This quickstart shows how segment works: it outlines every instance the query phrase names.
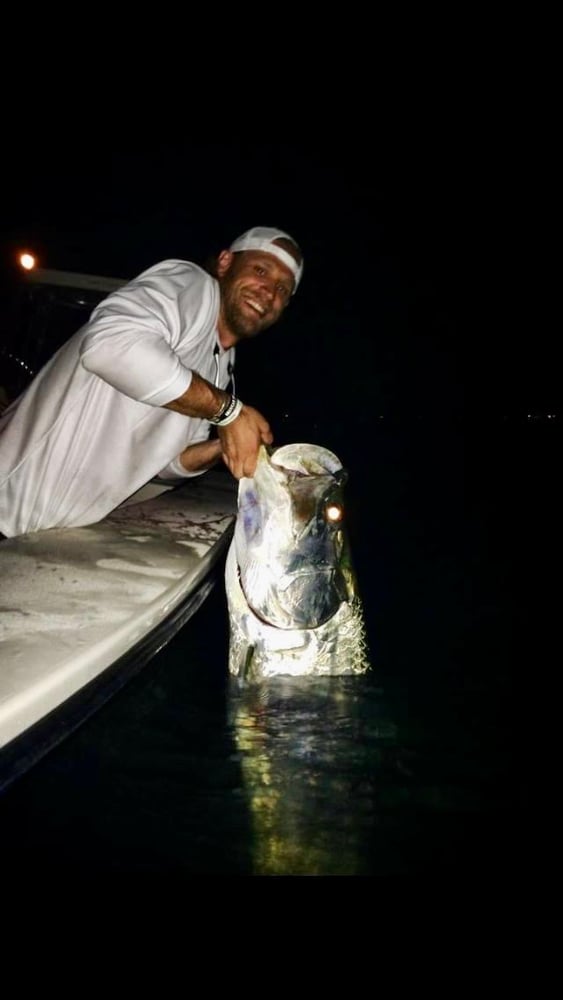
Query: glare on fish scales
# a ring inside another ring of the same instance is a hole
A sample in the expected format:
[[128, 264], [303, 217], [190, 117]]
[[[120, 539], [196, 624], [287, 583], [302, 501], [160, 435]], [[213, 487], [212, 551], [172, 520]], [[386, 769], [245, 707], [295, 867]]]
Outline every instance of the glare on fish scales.
[[342, 491], [347, 476], [338, 457], [328, 450], [313, 444], [292, 444], [270, 451], [261, 447], [254, 477], [239, 481], [238, 510], [234, 535], [227, 557], [225, 579], [229, 619], [229, 671], [243, 681], [257, 681], [278, 676], [363, 674], [370, 668], [363, 608], [351, 562], [343, 516], [344, 509]]

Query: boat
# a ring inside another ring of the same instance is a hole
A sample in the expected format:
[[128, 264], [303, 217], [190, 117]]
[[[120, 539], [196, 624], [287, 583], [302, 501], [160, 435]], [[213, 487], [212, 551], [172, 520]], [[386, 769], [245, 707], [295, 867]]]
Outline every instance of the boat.
[[161, 650], [198, 609], [222, 576], [226, 551], [232, 535], [236, 512], [236, 484], [226, 470], [213, 470], [174, 489], [150, 484], [98, 523], [86, 527], [50, 529], [0, 541], [0, 789], [10, 784], [100, 707]]
[[[154, 479], [101, 521], [85, 527], [52, 529], [0, 540], [0, 789], [8, 786], [108, 700], [166, 644], [200, 607], [221, 575], [236, 516], [236, 482], [222, 466], [175, 486]], [[23, 390], [38, 369], [87, 317], [98, 300], [126, 280], [33, 268], [23, 279], [17, 295], [18, 310], [0, 352], [0, 392], [6, 404]]]

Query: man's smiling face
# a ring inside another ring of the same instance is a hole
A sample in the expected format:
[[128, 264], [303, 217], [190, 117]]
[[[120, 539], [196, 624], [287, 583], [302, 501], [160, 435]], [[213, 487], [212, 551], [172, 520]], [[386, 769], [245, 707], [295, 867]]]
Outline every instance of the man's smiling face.
[[220, 327], [237, 340], [252, 338], [275, 323], [286, 308], [294, 288], [294, 278], [289, 268], [275, 256], [263, 251], [250, 250], [236, 253], [223, 250], [218, 259], [218, 278], [221, 290]]

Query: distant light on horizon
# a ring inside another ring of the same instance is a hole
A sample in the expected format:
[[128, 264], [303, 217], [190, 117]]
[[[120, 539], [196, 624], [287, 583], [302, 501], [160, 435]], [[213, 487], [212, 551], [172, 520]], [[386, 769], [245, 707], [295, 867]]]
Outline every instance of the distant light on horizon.
[[35, 268], [37, 262], [36, 257], [32, 254], [28, 252], [24, 252], [19, 255], [18, 261], [21, 267], [25, 270], [31, 270]]

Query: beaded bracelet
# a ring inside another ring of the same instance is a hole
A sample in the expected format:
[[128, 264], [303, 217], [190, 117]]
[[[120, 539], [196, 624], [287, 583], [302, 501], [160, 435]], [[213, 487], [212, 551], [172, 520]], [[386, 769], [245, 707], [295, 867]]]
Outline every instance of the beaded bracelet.
[[209, 422], [215, 424], [219, 422], [226, 413], [227, 409], [231, 406], [233, 399], [232, 394], [228, 393], [226, 397], [223, 401], [219, 409], [216, 414], [212, 418], [208, 418]]
[[234, 395], [230, 394], [227, 400], [216, 415], [212, 418], [208, 418], [210, 423], [219, 426], [225, 426], [234, 421], [240, 413], [243, 405], [241, 401], [237, 399]]
[[243, 407], [243, 403], [233, 395], [231, 398], [231, 402], [221, 417], [216, 422], [217, 426], [222, 427], [226, 426], [231, 423], [236, 419], [237, 419]]

